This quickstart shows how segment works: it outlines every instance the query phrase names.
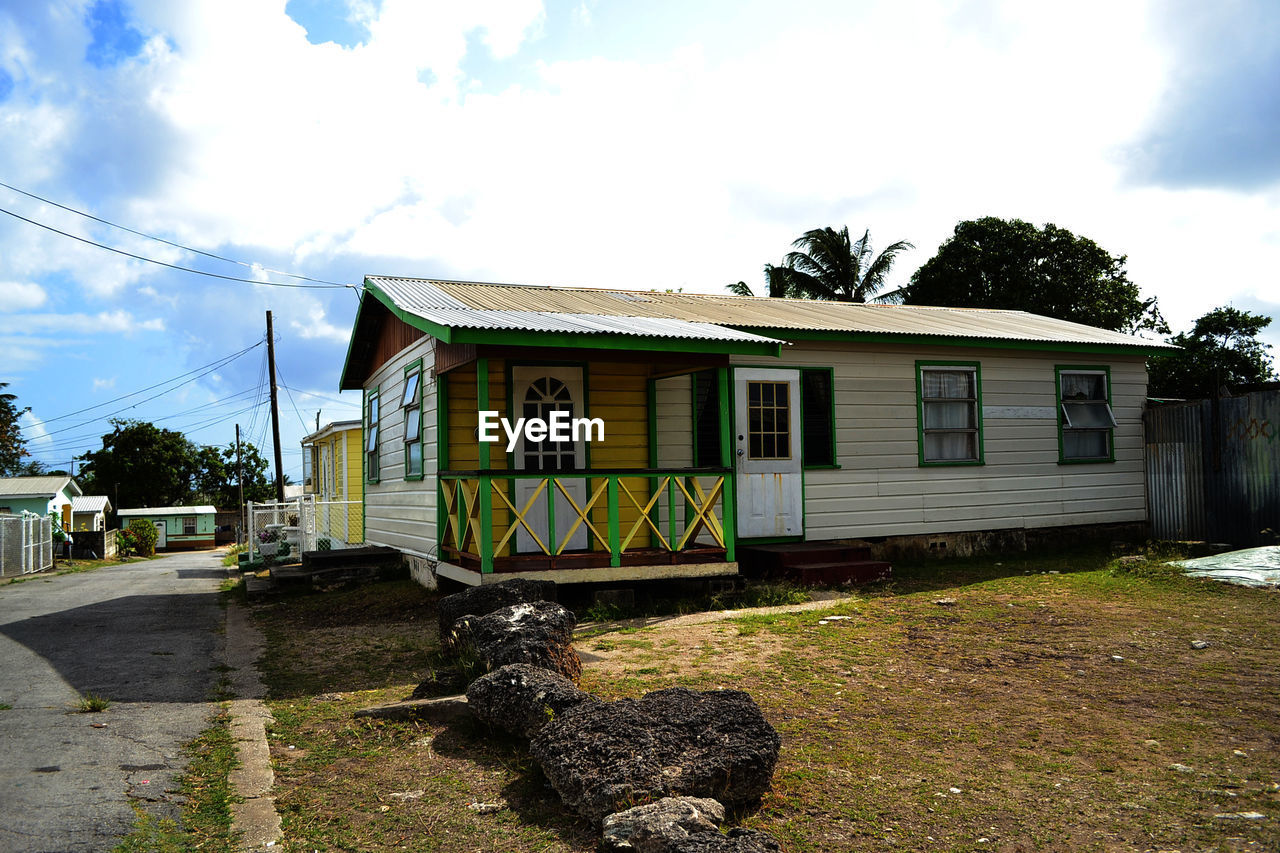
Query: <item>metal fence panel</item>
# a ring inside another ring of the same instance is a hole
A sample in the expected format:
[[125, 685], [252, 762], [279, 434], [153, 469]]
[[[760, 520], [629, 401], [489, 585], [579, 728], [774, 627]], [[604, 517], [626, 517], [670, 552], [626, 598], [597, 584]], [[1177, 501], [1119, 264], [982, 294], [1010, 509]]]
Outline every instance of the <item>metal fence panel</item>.
[[1272, 544], [1280, 531], [1280, 390], [1266, 390], [1238, 396], [1192, 402], [1150, 409], [1144, 414], [1148, 506], [1152, 535], [1158, 538], [1224, 541], [1241, 546]]
[[0, 516], [0, 576], [13, 576], [41, 571], [53, 567], [52, 520], [47, 516], [24, 512], [21, 516]]

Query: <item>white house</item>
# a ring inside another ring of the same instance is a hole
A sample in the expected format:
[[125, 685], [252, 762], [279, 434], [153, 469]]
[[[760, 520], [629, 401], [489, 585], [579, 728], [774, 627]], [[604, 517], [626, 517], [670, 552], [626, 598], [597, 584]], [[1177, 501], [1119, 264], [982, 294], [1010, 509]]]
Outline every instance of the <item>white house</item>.
[[[955, 309], [658, 292], [548, 288], [369, 276], [353, 331], [340, 387], [364, 392], [362, 449], [367, 542], [401, 549], [423, 583], [442, 575], [475, 585], [518, 575], [575, 582], [734, 574], [741, 549], [785, 543], [884, 541], [905, 537], [1058, 529], [1145, 521], [1141, 412], [1145, 401], [1147, 356], [1170, 348], [1141, 338], [1016, 311]], [[539, 441], [537, 433], [480, 442], [481, 411], [510, 419], [590, 418], [603, 420], [604, 440]]]

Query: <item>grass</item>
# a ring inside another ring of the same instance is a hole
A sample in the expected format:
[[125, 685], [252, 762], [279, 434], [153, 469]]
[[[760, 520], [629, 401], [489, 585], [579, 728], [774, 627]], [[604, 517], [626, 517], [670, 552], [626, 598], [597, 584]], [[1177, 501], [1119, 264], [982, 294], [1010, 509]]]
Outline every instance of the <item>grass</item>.
[[111, 700], [91, 692], [86, 692], [78, 701], [74, 709], [78, 713], [96, 713], [106, 711], [112, 703]]
[[11, 710], [13, 706], [9, 703], [5, 702], [0, 702], [0, 711]]
[[[1274, 712], [1280, 689], [1274, 658], [1280, 643], [1277, 594], [1185, 578], [1153, 551], [1150, 559], [1120, 566], [1106, 552], [1090, 551], [895, 565], [893, 583], [858, 590], [858, 597], [818, 611], [749, 615], [695, 625], [675, 620], [595, 634], [578, 645], [591, 654], [582, 687], [611, 699], [675, 685], [748, 689], [784, 739], [773, 788], [756, 811], [732, 816], [735, 822], [770, 832], [791, 852], [877, 849], [980, 850], [1276, 849], [1280, 844], [1280, 719]], [[387, 723], [353, 720], [354, 709], [404, 697], [429, 669], [435, 648], [433, 599], [408, 581], [280, 601], [254, 610], [270, 641], [262, 663], [277, 723], [270, 736], [286, 838], [282, 849], [590, 851], [596, 848], [596, 830], [566, 813], [520, 744], [464, 724]], [[483, 816], [467, 807], [476, 802], [504, 802], [504, 810]], [[1264, 821], [1226, 820], [1214, 816], [1251, 811], [1266, 814]], [[1211, 641], [1207, 650], [1191, 649], [1196, 638]]]
[[229, 853], [235, 848], [231, 828], [231, 805], [236, 801], [228, 780], [229, 774], [237, 765], [235, 744], [230, 732], [230, 717], [224, 707], [199, 736], [184, 748], [190, 762], [180, 780], [183, 804], [180, 820], [152, 815], [135, 803], [134, 807], [138, 816], [134, 831], [114, 848], [114, 853], [183, 853], [196, 850], [214, 853]]

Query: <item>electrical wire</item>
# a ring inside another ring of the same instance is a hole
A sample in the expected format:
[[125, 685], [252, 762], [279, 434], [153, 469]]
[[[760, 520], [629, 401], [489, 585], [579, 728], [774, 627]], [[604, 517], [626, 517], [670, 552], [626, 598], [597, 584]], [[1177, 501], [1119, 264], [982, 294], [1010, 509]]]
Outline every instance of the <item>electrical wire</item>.
[[357, 288], [356, 285], [318, 283], [291, 283], [255, 280], [205, 271], [170, 263], [130, 252], [110, 246], [67, 232], [18, 214], [5, 208], [0, 208], [0, 213], [4, 214], [68, 238], [137, 260], [175, 270], [227, 281], [277, 287], [312, 289]]
[[120, 230], [176, 248], [213, 259], [252, 269], [259, 268], [266, 272], [306, 281], [346, 288], [351, 285], [273, 269], [241, 261], [191, 247], [133, 229], [43, 197], [0, 181], [0, 186], [27, 197]]
[[159, 393], [143, 399], [122, 408], [58, 430], [49, 431], [45, 434], [50, 436], [82, 427], [95, 422], [129, 410], [170, 393], [213, 372], [226, 363], [217, 364], [190, 378]]

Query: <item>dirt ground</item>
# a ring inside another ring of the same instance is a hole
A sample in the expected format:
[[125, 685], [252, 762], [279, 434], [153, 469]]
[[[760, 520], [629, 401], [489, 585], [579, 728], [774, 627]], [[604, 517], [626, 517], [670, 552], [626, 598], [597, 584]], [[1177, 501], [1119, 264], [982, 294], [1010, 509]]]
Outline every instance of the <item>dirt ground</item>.
[[[1026, 559], [932, 570], [814, 611], [672, 618], [580, 629], [584, 688], [612, 699], [675, 685], [748, 689], [784, 739], [772, 790], [757, 809], [731, 819], [773, 833], [788, 851], [896, 849], [931, 850], [1267, 851], [1280, 849], [1280, 678], [1275, 665], [1280, 639], [1280, 595], [1181, 579], [1156, 571], [1118, 572], [1098, 564], [1069, 572], [1070, 561]], [[565, 812], [519, 743], [470, 726], [355, 722], [352, 709], [403, 696], [428, 672], [435, 641], [431, 600], [416, 590], [401, 587], [282, 602], [259, 611], [273, 647], [264, 661], [278, 722], [273, 738], [288, 850], [593, 850], [595, 831]]]

